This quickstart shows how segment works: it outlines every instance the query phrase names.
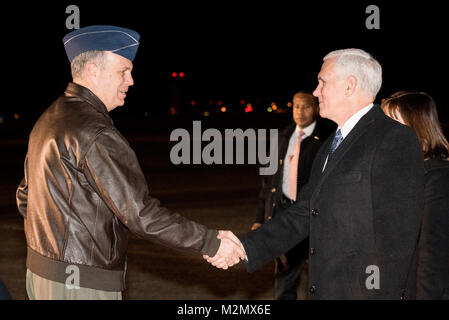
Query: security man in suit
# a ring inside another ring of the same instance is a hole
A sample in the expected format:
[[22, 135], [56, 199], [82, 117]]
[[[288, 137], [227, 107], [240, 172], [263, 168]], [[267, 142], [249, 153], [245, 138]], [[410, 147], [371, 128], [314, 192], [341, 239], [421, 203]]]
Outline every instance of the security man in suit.
[[[261, 189], [259, 195], [259, 203], [256, 220], [251, 229], [254, 230], [273, 217], [277, 212], [290, 206], [296, 202], [301, 187], [306, 184], [309, 178], [312, 163], [322, 143], [330, 133], [330, 129], [334, 128], [333, 123], [327, 123], [319, 117], [318, 101], [311, 93], [299, 92], [293, 96], [293, 123], [287, 127], [280, 133], [278, 146], [279, 164], [278, 171], [272, 176], [263, 176]], [[307, 277], [308, 237], [306, 239], [284, 254], [275, 259], [275, 286], [274, 295], [276, 300], [296, 300], [299, 285], [302, 280]], [[302, 133], [298, 155], [295, 154], [295, 146], [300, 132]], [[289, 179], [295, 180], [295, 186], [290, 190]], [[296, 167], [296, 174], [291, 165], [293, 162]], [[300, 294], [307, 297], [307, 291]]]

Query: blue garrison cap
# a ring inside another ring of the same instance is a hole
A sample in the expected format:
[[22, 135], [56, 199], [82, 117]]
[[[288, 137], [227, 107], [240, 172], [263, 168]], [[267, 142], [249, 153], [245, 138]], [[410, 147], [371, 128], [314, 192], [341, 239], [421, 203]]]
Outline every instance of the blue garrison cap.
[[110, 51], [133, 61], [137, 52], [140, 36], [138, 33], [130, 29], [113, 26], [101, 25], [95, 25], [78, 29], [67, 34], [63, 39], [65, 49], [70, 62], [78, 55], [84, 52], [93, 50], [102, 51]]

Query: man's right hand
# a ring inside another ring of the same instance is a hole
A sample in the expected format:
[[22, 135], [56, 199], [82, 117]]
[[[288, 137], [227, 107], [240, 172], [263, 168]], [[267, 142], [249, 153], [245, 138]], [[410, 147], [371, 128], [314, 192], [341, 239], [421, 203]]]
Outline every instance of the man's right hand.
[[241, 260], [246, 259], [246, 254], [242, 244], [238, 238], [230, 231], [226, 231], [220, 230], [218, 237], [221, 241], [220, 246], [215, 256], [212, 258], [206, 255], [203, 255], [203, 258], [217, 268], [226, 269], [236, 264]]

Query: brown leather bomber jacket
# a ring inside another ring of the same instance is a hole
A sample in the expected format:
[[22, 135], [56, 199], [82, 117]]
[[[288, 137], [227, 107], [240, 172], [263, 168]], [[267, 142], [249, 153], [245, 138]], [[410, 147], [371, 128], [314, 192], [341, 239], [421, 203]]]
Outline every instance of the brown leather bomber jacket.
[[65, 283], [72, 270], [69, 266], [77, 266], [79, 270], [79, 286], [109, 291], [121, 291], [125, 289], [125, 276], [128, 234], [128, 230], [143, 238], [155, 241], [174, 248], [188, 249], [212, 256], [217, 252], [220, 242], [217, 238], [217, 232], [160, 206], [158, 200], [150, 196], [146, 181], [135, 154], [126, 140], [114, 126], [105, 106], [89, 89], [70, 82], [65, 92], [41, 115], [31, 132], [25, 164], [25, 176], [18, 188], [16, 197], [19, 211], [24, 217], [24, 225], [28, 249], [27, 268], [34, 273], [49, 280]]

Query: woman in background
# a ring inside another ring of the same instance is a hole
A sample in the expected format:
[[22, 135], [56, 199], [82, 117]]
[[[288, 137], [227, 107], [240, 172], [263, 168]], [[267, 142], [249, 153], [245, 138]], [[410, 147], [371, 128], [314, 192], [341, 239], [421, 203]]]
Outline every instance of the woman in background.
[[430, 96], [422, 92], [397, 92], [382, 103], [382, 108], [388, 116], [414, 129], [422, 145], [425, 165], [425, 188], [424, 211], [418, 249], [417, 292], [416, 299], [449, 299], [449, 160], [449, 144], [443, 133], [438, 117], [435, 103]]

